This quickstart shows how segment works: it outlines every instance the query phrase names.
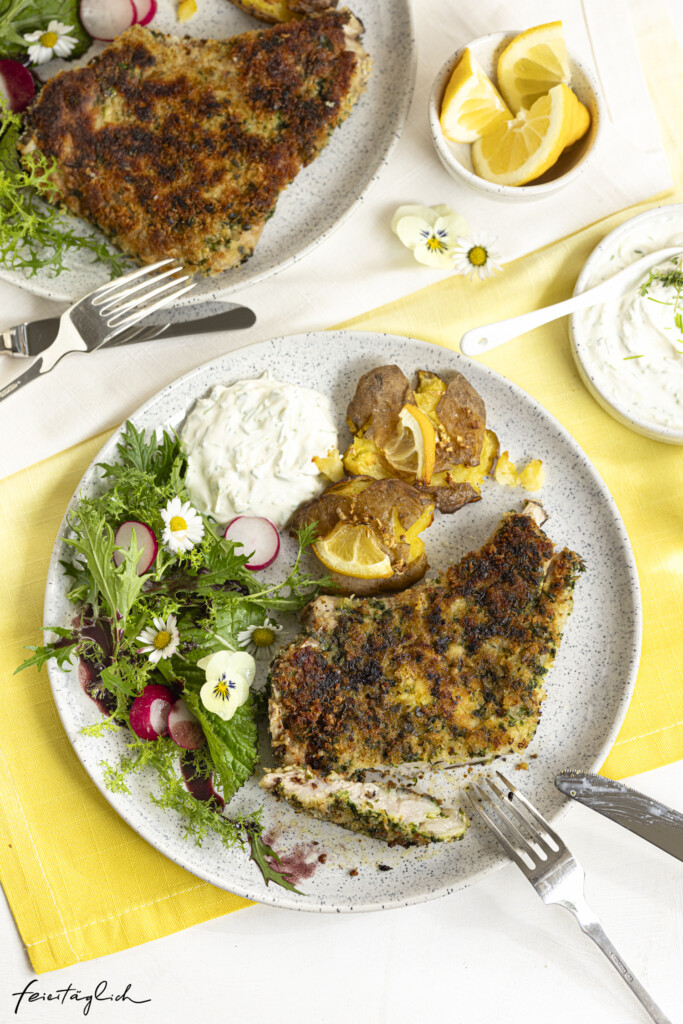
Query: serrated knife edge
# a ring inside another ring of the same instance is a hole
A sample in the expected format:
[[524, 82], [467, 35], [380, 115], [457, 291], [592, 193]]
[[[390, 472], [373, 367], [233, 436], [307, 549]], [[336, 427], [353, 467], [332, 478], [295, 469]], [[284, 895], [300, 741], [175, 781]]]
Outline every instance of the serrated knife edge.
[[557, 788], [566, 795], [619, 824], [683, 862], [683, 814], [640, 792], [596, 774], [571, 771], [566, 771], [557, 775], [555, 782]]

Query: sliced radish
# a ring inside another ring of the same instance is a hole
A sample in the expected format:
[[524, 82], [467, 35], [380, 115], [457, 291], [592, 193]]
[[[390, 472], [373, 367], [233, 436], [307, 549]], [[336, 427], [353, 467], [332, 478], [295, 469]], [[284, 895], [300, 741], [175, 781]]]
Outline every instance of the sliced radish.
[[277, 557], [280, 547], [280, 540], [277, 528], [271, 521], [263, 517], [247, 516], [238, 516], [226, 526], [224, 537], [243, 547], [243, 553], [249, 555], [251, 559], [244, 567], [250, 570], [258, 571], [268, 567]]
[[212, 776], [201, 775], [197, 769], [195, 756], [192, 751], [184, 751], [180, 757], [181, 772], [187, 789], [196, 799], [207, 802], [214, 802], [216, 811], [222, 810], [225, 805], [225, 801], [221, 794], [214, 789]]
[[96, 40], [111, 41], [137, 21], [137, 12], [132, 0], [81, 0], [79, 8], [79, 18], [86, 32]]
[[120, 550], [114, 550], [113, 561], [117, 567], [123, 563], [126, 553], [130, 547], [133, 533], [135, 533], [136, 541], [140, 553], [137, 564], [137, 576], [142, 575], [150, 568], [156, 557], [158, 550], [158, 543], [155, 535], [149, 527], [138, 521], [125, 521], [117, 530], [115, 536], [115, 543]]
[[4, 59], [0, 61], [0, 94], [6, 102], [10, 112], [20, 112], [28, 106], [35, 94], [35, 81], [29, 69], [16, 60]]
[[132, 0], [136, 13], [136, 22], [142, 26], [147, 25], [153, 19], [157, 12], [157, 0]]
[[172, 707], [167, 722], [169, 735], [176, 744], [184, 749], [191, 750], [197, 749], [203, 745], [205, 741], [204, 733], [199, 722], [183, 699], [179, 698]]
[[169, 688], [158, 684], [148, 684], [140, 695], [136, 697], [131, 707], [129, 719], [131, 729], [140, 739], [153, 740], [166, 734], [169, 715], [176, 698]]

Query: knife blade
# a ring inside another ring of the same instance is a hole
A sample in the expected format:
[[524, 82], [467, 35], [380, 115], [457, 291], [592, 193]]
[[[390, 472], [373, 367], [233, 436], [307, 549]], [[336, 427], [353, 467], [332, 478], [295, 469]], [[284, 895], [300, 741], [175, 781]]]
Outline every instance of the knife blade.
[[[126, 338], [115, 338], [106, 347], [140, 341], [151, 340], [156, 337], [171, 338], [193, 333], [207, 333], [223, 330], [246, 329], [257, 321], [254, 312], [246, 306], [223, 303], [206, 303], [201, 307], [210, 314], [197, 316], [171, 322], [159, 316], [150, 318], [150, 323], [145, 322], [146, 329]], [[0, 351], [15, 356], [37, 356], [47, 349], [56, 338], [59, 329], [60, 317], [52, 317], [17, 325], [0, 334]]]
[[565, 771], [556, 776], [555, 785], [562, 793], [607, 817], [683, 862], [683, 814], [666, 806], [651, 798], [622, 784], [596, 774], [576, 771]]

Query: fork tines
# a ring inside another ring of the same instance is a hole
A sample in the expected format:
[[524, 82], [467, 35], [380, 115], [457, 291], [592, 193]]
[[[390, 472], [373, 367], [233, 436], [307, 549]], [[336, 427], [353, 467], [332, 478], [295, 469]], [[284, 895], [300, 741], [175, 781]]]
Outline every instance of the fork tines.
[[499, 772], [495, 772], [506, 790], [500, 788], [493, 779], [487, 777], [481, 784], [471, 784], [465, 792], [471, 807], [480, 815], [511, 858], [529, 878], [533, 877], [566, 849], [563, 842], [543, 817], [523, 794]]
[[175, 301], [194, 287], [194, 282], [181, 287], [191, 276], [178, 260], [166, 259], [138, 269], [102, 287], [92, 294], [91, 303], [110, 328], [120, 331], [137, 323], [149, 314]]

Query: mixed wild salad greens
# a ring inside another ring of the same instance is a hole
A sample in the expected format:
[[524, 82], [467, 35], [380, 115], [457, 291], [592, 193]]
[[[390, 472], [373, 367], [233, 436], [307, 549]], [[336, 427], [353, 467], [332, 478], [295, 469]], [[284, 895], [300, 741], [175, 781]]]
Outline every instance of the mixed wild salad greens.
[[[278, 857], [262, 838], [261, 807], [247, 816], [224, 813], [224, 806], [253, 773], [257, 760], [258, 694], [251, 692], [226, 721], [202, 695], [209, 683], [214, 695], [222, 690], [214, 666], [230, 652], [243, 651], [245, 636], [268, 628], [272, 612], [296, 612], [318, 592], [320, 584], [301, 569], [301, 554], [313, 538], [311, 529], [300, 532], [298, 552], [289, 575], [281, 584], [265, 585], [246, 566], [250, 553], [226, 538], [212, 520], [189, 508], [185, 485], [186, 459], [177, 436], [166, 432], [149, 440], [129, 421], [121, 433], [115, 462], [100, 464], [105, 489], [98, 496], [82, 496], [68, 517], [69, 535], [63, 539], [74, 550], [73, 560], [60, 562], [69, 580], [68, 599], [75, 605], [72, 626], [52, 628], [55, 639], [35, 648], [21, 667], [41, 667], [52, 658], [63, 669], [77, 661], [80, 681], [104, 716], [83, 731], [96, 738], [112, 730], [125, 732], [125, 753], [117, 764], [103, 763], [105, 784], [112, 792], [127, 793], [129, 776], [144, 770], [157, 774], [150, 800], [160, 807], [181, 814], [186, 835], [200, 845], [206, 836], [215, 832], [225, 846], [246, 848], [266, 879], [293, 890], [291, 883], [277, 869]], [[117, 529], [131, 521], [137, 525], [126, 548], [117, 544]], [[143, 557], [140, 541], [145, 531], [157, 541], [152, 558]], [[179, 530], [178, 510], [184, 511], [186, 530]], [[169, 732], [173, 714], [180, 722]], [[146, 725], [140, 728], [140, 705]], [[232, 656], [249, 662], [249, 654]]]

